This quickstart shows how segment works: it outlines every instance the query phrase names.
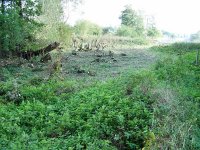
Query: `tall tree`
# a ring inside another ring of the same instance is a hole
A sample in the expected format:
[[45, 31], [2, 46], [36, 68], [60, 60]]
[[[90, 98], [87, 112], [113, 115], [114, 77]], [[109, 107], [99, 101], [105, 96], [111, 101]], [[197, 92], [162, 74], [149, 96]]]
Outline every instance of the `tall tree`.
[[5, 10], [5, 0], [1, 0], [1, 13], [4, 14]]
[[121, 25], [123, 25], [129, 27], [130, 27], [139, 35], [143, 34], [144, 30], [144, 24], [142, 16], [137, 13], [139, 12], [137, 12], [131, 8], [131, 5], [127, 5], [126, 7], [125, 5], [125, 10], [123, 10], [120, 17], [121, 21]]
[[21, 18], [23, 17], [22, 6], [22, 0], [16, 0], [16, 4], [17, 4], [19, 10], [19, 14]]
[[33, 0], [35, 1], [29, 0], [1, 0], [1, 4], [0, 25], [1, 25], [0, 32], [0, 54], [4, 53], [5, 54], [10, 52], [8, 51], [14, 51], [25, 50], [29, 47], [30, 49], [30, 44], [33, 39], [34, 30], [35, 31], [39, 24], [35, 21], [34, 17], [38, 15], [39, 15], [40, 9], [40, 0]]
[[[46, 28], [45, 33], [52, 32], [52, 37], [57, 37], [54, 35], [62, 35], [64, 30], [67, 36], [70, 32], [69, 28], [62, 21], [62, 15], [63, 11], [62, 4], [64, 2], [71, 2], [74, 4], [82, 0], [0, 0], [0, 4], [1, 8], [0, 13], [0, 54], [7, 54], [11, 51], [28, 51], [37, 49], [42, 47], [38, 44], [39, 39], [37, 34], [39, 27], [43, 24]], [[65, 40], [65, 37], [53, 38], [50, 40], [46, 37], [42, 36], [42, 40], [41, 38], [40, 41], [47, 39], [51, 42], [55, 42], [59, 39]], [[41, 8], [43, 8], [43, 12], [44, 14], [41, 22], [38, 18], [41, 14]]]
[[41, 40], [43, 45], [45, 42], [45, 44], [49, 43], [49, 41], [53, 42], [56, 41], [60, 43], [65, 46], [69, 45], [71, 32], [71, 28], [67, 25], [64, 19], [64, 9], [67, 9], [63, 7], [68, 3], [72, 3], [74, 6], [75, 7], [79, 2], [80, 4], [81, 0], [42, 0], [42, 15], [38, 17], [38, 20], [44, 24], [44, 26], [41, 32], [39, 34], [38, 32], [38, 36]]

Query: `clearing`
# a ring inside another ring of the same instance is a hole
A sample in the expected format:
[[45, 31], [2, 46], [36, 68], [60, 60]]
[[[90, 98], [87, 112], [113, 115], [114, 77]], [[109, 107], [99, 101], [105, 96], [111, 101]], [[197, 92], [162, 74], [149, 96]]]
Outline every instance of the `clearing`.
[[[74, 53], [70, 52], [66, 52], [62, 54], [62, 63], [63, 65], [61, 74], [62, 78], [68, 78], [77, 80], [90, 81], [100, 81], [98, 80], [104, 81], [108, 79], [117, 77], [131, 71], [135, 71], [141, 69], [147, 68], [151, 65], [156, 62], [157, 58], [156, 55], [147, 48], [139, 48], [135, 49], [123, 49], [111, 51], [105, 50], [107, 51], [96, 51], [78, 52]], [[16, 63], [12, 63], [8, 65], [4, 66], [2, 70], [8, 69], [11, 73], [8, 77], [12, 76], [15, 78], [17, 77], [25, 79], [27, 78], [38, 77], [42, 78], [47, 79], [50, 73], [51, 67], [51, 63], [39, 63], [37, 59], [31, 61], [27, 61], [23, 62], [16, 61]], [[0, 73], [0, 80], [6, 80], [5, 73]], [[53, 53], [53, 61], [56, 60], [56, 56]]]

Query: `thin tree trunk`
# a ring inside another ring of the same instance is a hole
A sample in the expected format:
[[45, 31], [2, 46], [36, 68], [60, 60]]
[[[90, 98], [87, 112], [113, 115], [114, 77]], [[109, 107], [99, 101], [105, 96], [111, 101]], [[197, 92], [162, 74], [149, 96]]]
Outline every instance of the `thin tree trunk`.
[[[2, 20], [0, 20], [0, 25], [2, 29], [3, 30], [1, 31], [5, 31], [3, 29], [4, 29], [4, 25], [5, 17], [4, 19], [5, 13], [5, 0], [1, 0], [1, 12], [3, 16]], [[1, 39], [0, 42], [0, 57], [3, 56], [3, 50], [2, 52], [3, 48], [4, 40], [3, 38], [0, 38]], [[2, 34], [1, 36], [4, 37], [4, 34], [6, 33], [2, 32]]]
[[196, 61], [196, 65], [199, 65], [199, 52], [200, 50], [197, 50]]
[[9, 0], [11, 1], [11, 8], [13, 8], [13, 0]]
[[23, 17], [22, 6], [22, 0], [17, 0], [17, 2], [16, 3], [19, 9], [19, 14], [21, 18]]
[[5, 12], [5, 0], [1, 0], [1, 11], [3, 15]]

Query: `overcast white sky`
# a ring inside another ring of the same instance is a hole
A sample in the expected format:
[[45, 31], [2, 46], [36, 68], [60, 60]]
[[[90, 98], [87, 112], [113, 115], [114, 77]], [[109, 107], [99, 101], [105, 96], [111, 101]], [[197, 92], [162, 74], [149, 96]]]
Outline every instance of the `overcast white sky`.
[[119, 26], [120, 24], [119, 16], [125, 5], [130, 4], [133, 6], [133, 9], [145, 11], [145, 14], [153, 15], [155, 16], [156, 24], [159, 29], [166, 30], [172, 32], [184, 34], [192, 33], [197, 32], [200, 28], [200, 0], [84, 0], [84, 4], [78, 8], [80, 9], [76, 14], [72, 13], [69, 21], [72, 25], [77, 19], [84, 19], [89, 20], [98, 24], [102, 26]]

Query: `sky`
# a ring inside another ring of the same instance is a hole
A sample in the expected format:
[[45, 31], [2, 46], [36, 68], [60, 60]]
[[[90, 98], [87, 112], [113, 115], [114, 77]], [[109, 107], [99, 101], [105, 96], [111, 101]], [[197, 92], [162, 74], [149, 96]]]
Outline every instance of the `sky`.
[[78, 8], [75, 13], [70, 12], [70, 17], [68, 21], [70, 24], [74, 24], [77, 20], [84, 19], [89, 20], [102, 26], [111, 26], [116, 27], [120, 25], [119, 17], [121, 12], [126, 4], [131, 4], [133, 9], [144, 12], [144, 14], [149, 15], [153, 15], [155, 19], [156, 25], [159, 29], [175, 33], [182, 34], [187, 34], [194, 33], [200, 30], [200, 0], [84, 0], [84, 3], [80, 6]]

